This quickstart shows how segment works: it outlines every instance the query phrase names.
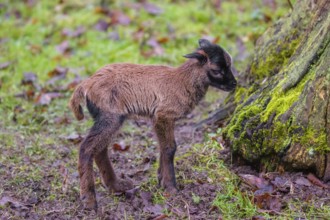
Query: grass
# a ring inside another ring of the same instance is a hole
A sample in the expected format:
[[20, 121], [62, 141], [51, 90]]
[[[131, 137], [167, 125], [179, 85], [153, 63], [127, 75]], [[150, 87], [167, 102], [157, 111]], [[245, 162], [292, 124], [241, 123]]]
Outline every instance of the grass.
[[[73, 133], [84, 134], [92, 122], [77, 123], [67, 108], [67, 102], [72, 90], [61, 90], [62, 98], [54, 99], [47, 105], [36, 104], [35, 99], [43, 90], [50, 91], [70, 83], [78, 74], [84, 78], [90, 75], [103, 65], [116, 62], [128, 62], [150, 64], [178, 65], [184, 61], [183, 55], [192, 52], [197, 46], [197, 39], [204, 37], [214, 38], [236, 58], [242, 53], [252, 54], [255, 41], [273, 21], [291, 11], [286, 3], [280, 2], [273, 13], [261, 0], [251, 2], [242, 0], [236, 1], [223, 1], [220, 12], [216, 11], [208, 1], [173, 1], [167, 0], [160, 2], [153, 1], [164, 11], [161, 15], [152, 15], [144, 10], [137, 10], [117, 0], [111, 5], [114, 10], [122, 10], [131, 20], [130, 24], [110, 26], [106, 33], [95, 30], [94, 25], [100, 19], [109, 19], [98, 12], [99, 2], [90, 0], [77, 0], [65, 1], [61, 4], [57, 1], [40, 0], [33, 6], [29, 6], [23, 1], [4, 0], [5, 7], [0, 7], [0, 63], [11, 62], [10, 67], [0, 70], [0, 167], [1, 181], [0, 194], [4, 195], [7, 191], [13, 193], [18, 197], [24, 198], [28, 195], [33, 199], [36, 192], [46, 206], [40, 205], [35, 211], [43, 216], [49, 212], [49, 207], [57, 208], [59, 202], [71, 207], [63, 214], [69, 218], [77, 213], [79, 191], [76, 170], [77, 148], [64, 138]], [[210, 182], [220, 182], [223, 190], [218, 193], [213, 203], [220, 211], [224, 219], [250, 218], [260, 214], [251, 200], [251, 194], [238, 190], [238, 179], [217, 156], [216, 152], [222, 147], [214, 140], [211, 133], [204, 144], [197, 144], [187, 153], [176, 159], [181, 160], [195, 158], [192, 169], [197, 172], [207, 172]], [[155, 165], [150, 171], [152, 174], [150, 178], [141, 184], [141, 189], [153, 191], [153, 202], [158, 205], [166, 202], [163, 192], [156, 188], [157, 182]], [[36, 95], [30, 100], [19, 98], [15, 95], [31, 90], [30, 86], [23, 86], [21, 82], [25, 72], [33, 72], [39, 78], [34, 82], [44, 89], [35, 89]], [[58, 82], [53, 86], [46, 83], [50, 78], [47, 74], [58, 66], [69, 68], [67, 78]], [[152, 38], [158, 40], [164, 51], [162, 54], [145, 57], [141, 54], [154, 49], [146, 45], [146, 41]], [[86, 31], [79, 37], [66, 37], [61, 33], [64, 28], [75, 29], [82, 25]], [[56, 50], [56, 46], [67, 40], [72, 51], [71, 55], [63, 55]], [[307, 218], [318, 213], [330, 214], [328, 208], [314, 209], [308, 206], [306, 213]], [[236, 68], [242, 70], [248, 62], [248, 58], [234, 61]], [[62, 190], [65, 185], [63, 180], [67, 171], [71, 183], [67, 190]], [[247, 48], [243, 51], [235, 44], [239, 38]], [[197, 204], [201, 202], [198, 195], [192, 194], [192, 200]], [[181, 174], [183, 183], [195, 181]], [[120, 40], [111, 40], [111, 33], [117, 33]], [[205, 98], [210, 101], [216, 100], [212, 93]], [[57, 121], [62, 118], [66, 119], [70, 122], [62, 124]], [[294, 216], [294, 211], [288, 210], [286, 216]], [[147, 139], [147, 146], [155, 143]], [[125, 127], [123, 131], [130, 131], [131, 127]], [[301, 207], [297, 201], [296, 210]], [[268, 214], [262, 214], [268, 219]], [[114, 203], [118, 203], [116, 196]], [[101, 184], [98, 179], [97, 185]], [[269, 17], [270, 21], [264, 18]], [[0, 207], [0, 211], [5, 207]]]

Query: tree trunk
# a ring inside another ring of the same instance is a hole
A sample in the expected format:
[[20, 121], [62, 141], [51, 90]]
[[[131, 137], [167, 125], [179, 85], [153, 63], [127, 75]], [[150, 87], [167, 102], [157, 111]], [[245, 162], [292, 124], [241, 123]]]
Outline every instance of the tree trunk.
[[231, 96], [237, 106], [224, 132], [225, 139], [232, 148], [234, 153], [240, 155], [246, 160], [265, 170], [275, 170], [280, 168], [313, 171], [320, 177], [330, 181], [330, 79], [330, 0], [298, 0], [291, 14], [279, 21], [258, 40], [254, 58], [249, 67], [241, 78], [241, 82], [244, 86], [237, 89]]

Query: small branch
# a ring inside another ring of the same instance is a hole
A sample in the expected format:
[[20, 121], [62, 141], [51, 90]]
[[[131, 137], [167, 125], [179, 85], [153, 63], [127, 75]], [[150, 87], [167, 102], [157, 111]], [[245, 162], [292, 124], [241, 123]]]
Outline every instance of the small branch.
[[237, 106], [233, 104], [229, 104], [221, 108], [214, 113], [213, 115], [208, 118], [203, 120], [195, 125], [194, 128], [197, 129], [201, 127], [205, 124], [209, 125], [212, 124], [213, 124], [226, 118], [232, 113], [233, 113], [236, 107]]
[[290, 0], [287, 0], [288, 3], [291, 9], [292, 10], [293, 10], [293, 6]]

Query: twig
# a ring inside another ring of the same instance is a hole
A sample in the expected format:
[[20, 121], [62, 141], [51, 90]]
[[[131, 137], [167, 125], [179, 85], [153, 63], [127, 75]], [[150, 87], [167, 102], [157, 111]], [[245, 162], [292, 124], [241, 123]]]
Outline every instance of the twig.
[[51, 210], [46, 212], [45, 215], [49, 215], [55, 213], [62, 213], [66, 210], [64, 209], [59, 209], [57, 210]]
[[183, 199], [181, 200], [185, 203], [186, 209], [187, 207], [188, 220], [191, 220], [190, 215], [189, 206], [187, 202]]
[[292, 10], [293, 10], [293, 6], [290, 0], [287, 0], [288, 3], [291, 9]]

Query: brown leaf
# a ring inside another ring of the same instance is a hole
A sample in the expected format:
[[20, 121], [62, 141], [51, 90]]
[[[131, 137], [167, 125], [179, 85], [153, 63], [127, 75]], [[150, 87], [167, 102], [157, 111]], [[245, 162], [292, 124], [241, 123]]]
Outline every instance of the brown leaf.
[[29, 100], [33, 100], [35, 95], [35, 93], [34, 89], [31, 89], [27, 90], [23, 92], [16, 94], [15, 93], [15, 97], [21, 98]]
[[166, 214], [162, 214], [154, 218], [152, 219], [154, 220], [159, 220], [166, 219], [168, 216]]
[[66, 90], [73, 90], [82, 80], [82, 78], [78, 75], [77, 74], [73, 81], [69, 83], [66, 87]]
[[67, 41], [63, 41], [62, 43], [56, 46], [56, 49], [60, 54], [65, 55], [69, 55], [71, 53], [72, 49], [70, 46], [69, 42]]
[[266, 220], [266, 218], [262, 216], [254, 216], [253, 215], [252, 220]]
[[152, 194], [150, 192], [142, 191], [140, 192], [140, 196], [142, 200], [143, 205], [146, 206], [147, 206], [152, 203]]
[[282, 206], [280, 199], [275, 196], [271, 194], [274, 192], [273, 186], [269, 185], [261, 189], [255, 191], [254, 194], [254, 202], [259, 208], [269, 210], [276, 212], [280, 211]]
[[54, 120], [54, 123], [60, 125], [66, 125], [70, 123], [70, 121], [68, 117], [66, 116], [58, 116], [60, 117], [56, 117]]
[[26, 210], [30, 209], [28, 207], [32, 205], [21, 202], [18, 200], [12, 197], [8, 196], [3, 196], [0, 200], [0, 206], [3, 207], [9, 205], [11, 208], [16, 209], [22, 210]]
[[144, 207], [143, 210], [144, 212], [148, 212], [150, 213], [159, 215], [162, 214], [164, 207], [158, 204], [154, 205], [149, 204], [149, 205]]
[[109, 22], [106, 21], [102, 19], [99, 19], [98, 21], [94, 26], [95, 29], [102, 32], [106, 32], [108, 29], [110, 25]]
[[157, 6], [151, 3], [147, 2], [145, 2], [144, 4], [143, 2], [143, 7], [145, 11], [146, 11], [150, 14], [154, 15], [158, 15], [163, 13], [163, 10]]
[[167, 37], [162, 37], [157, 40], [159, 44], [163, 44], [168, 42], [169, 40], [169, 38]]
[[0, 63], [0, 70], [2, 70], [7, 68], [13, 63], [11, 62], [7, 61], [9, 62]]
[[244, 182], [253, 187], [260, 189], [264, 188], [269, 185], [269, 183], [268, 181], [264, 179], [253, 175], [247, 174], [239, 174], [240, 178], [241, 177]]
[[307, 175], [307, 179], [312, 183], [317, 186], [328, 189], [330, 188], [330, 186], [329, 186], [325, 184], [317, 178], [314, 174], [310, 173]]
[[122, 12], [120, 11], [111, 11], [110, 16], [111, 20], [111, 24], [114, 25], [118, 24], [123, 25], [129, 25], [131, 21], [131, 19], [126, 15]]
[[107, 15], [109, 14], [109, 9], [108, 9], [104, 7], [95, 7], [94, 12], [98, 14], [102, 14]]
[[37, 96], [34, 102], [39, 105], [49, 105], [51, 101], [55, 98], [63, 97], [64, 96], [60, 93], [56, 92], [43, 93], [43, 92]]
[[271, 182], [274, 186], [282, 191], [284, 190], [285, 191], [289, 190], [291, 183], [291, 181], [289, 179], [280, 177], [277, 177], [272, 181]]
[[84, 138], [80, 135], [76, 133], [73, 133], [68, 136], [64, 138], [69, 141], [75, 143], [73, 144], [77, 144], [80, 143], [83, 139]]
[[47, 84], [51, 84], [51, 85], [55, 83], [57, 81], [63, 79], [65, 79], [68, 71], [68, 68], [66, 68], [58, 66], [59, 67], [57, 67], [49, 72], [48, 71], [48, 75], [51, 79], [47, 81], [46, 85]]
[[125, 191], [125, 195], [126, 199], [133, 199], [139, 190], [139, 187], [133, 187], [135, 188]]
[[76, 38], [81, 36], [86, 32], [85, 27], [81, 26], [78, 26], [75, 30], [68, 28], [64, 28], [62, 31], [62, 35], [67, 37]]
[[21, 82], [22, 85], [34, 85], [34, 83], [35, 83], [37, 79], [37, 75], [34, 73], [30, 72], [26, 72], [23, 74], [23, 78]]
[[113, 150], [116, 151], [121, 151], [122, 152], [126, 151], [131, 147], [129, 145], [125, 145], [121, 143], [120, 144], [116, 143], [114, 143], [113, 146]]
[[164, 49], [162, 47], [155, 38], [151, 38], [147, 41], [147, 45], [153, 48], [153, 50], [151, 54], [152, 55], [163, 55], [164, 53]]
[[310, 181], [307, 179], [303, 177], [299, 177], [295, 182], [296, 184], [306, 186], [311, 186], [312, 185]]

